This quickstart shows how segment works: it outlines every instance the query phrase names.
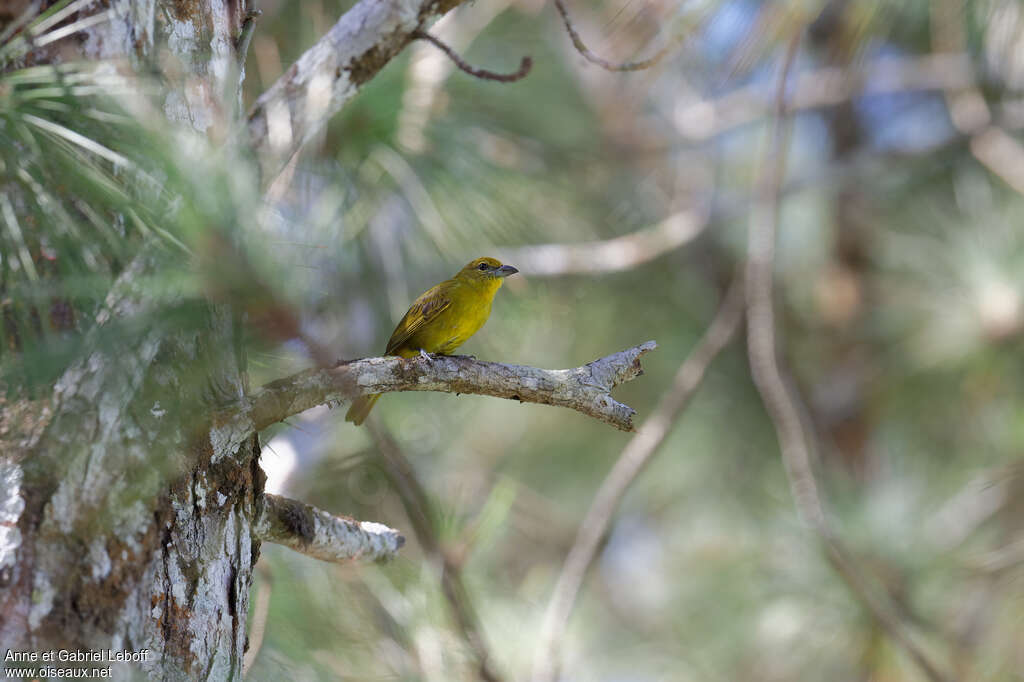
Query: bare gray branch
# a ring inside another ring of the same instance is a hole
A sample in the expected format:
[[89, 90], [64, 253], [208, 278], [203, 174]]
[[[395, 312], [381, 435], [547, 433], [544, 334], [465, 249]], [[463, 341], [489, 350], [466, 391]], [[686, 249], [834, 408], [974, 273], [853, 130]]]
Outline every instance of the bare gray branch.
[[279, 544], [306, 555], [324, 561], [342, 563], [357, 560], [379, 560], [393, 558], [404, 544], [405, 538], [397, 531], [379, 523], [363, 522], [337, 516], [302, 502], [271, 494], [264, 494], [262, 506], [253, 525], [253, 534], [263, 541]]
[[212, 438], [239, 442], [253, 433], [317, 405], [347, 402], [361, 395], [401, 391], [435, 391], [483, 395], [570, 408], [626, 431], [632, 431], [634, 410], [610, 397], [613, 388], [643, 373], [639, 358], [658, 346], [653, 340], [575, 368], [555, 370], [480, 361], [464, 356], [433, 356], [428, 360], [420, 358], [376, 357], [342, 363], [332, 368], [308, 370], [267, 384], [253, 392], [246, 400], [222, 411], [215, 420]]

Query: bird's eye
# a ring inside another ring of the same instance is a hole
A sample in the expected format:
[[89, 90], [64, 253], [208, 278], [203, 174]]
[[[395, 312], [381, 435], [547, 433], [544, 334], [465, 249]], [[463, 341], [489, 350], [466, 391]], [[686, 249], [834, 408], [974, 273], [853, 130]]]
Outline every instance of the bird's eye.
[[479, 270], [484, 271], [488, 269], [488, 265], [485, 263], [481, 263], [478, 267]]

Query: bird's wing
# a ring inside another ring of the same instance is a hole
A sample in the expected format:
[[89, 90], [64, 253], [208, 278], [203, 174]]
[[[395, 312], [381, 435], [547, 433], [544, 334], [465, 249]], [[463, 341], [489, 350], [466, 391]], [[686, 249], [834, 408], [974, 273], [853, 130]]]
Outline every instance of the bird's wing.
[[393, 354], [419, 330], [434, 319], [452, 304], [451, 299], [439, 284], [429, 290], [416, 299], [397, 326], [389, 340], [385, 354]]

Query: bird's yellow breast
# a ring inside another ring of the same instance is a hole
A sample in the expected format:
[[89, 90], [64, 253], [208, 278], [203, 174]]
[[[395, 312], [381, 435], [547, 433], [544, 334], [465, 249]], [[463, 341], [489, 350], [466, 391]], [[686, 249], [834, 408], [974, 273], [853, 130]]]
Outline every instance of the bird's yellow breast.
[[394, 354], [404, 357], [411, 357], [417, 355], [421, 349], [429, 353], [450, 354], [480, 329], [486, 322], [490, 314], [492, 301], [502, 282], [498, 277], [488, 281], [478, 282], [464, 282], [457, 279], [448, 280], [438, 285], [439, 292], [452, 301], [449, 306], [412, 335]]

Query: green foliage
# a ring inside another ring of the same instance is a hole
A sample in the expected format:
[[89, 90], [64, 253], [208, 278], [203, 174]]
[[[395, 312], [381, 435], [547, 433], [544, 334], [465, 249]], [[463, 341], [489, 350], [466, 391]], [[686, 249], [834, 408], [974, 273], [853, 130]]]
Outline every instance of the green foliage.
[[[0, 354], [0, 381], [8, 391], [34, 390], [52, 383], [72, 362], [100, 344], [122, 344], [133, 349], [155, 324], [172, 333], [207, 324], [205, 313], [191, 303], [213, 294], [254, 286], [244, 257], [231, 259], [235, 249], [244, 249], [238, 238], [238, 226], [257, 220], [255, 174], [249, 161], [226, 150], [217, 151], [192, 132], [168, 129], [163, 113], [155, 104], [160, 86], [141, 77], [121, 75], [115, 63], [80, 63], [14, 69], [0, 75]], [[102, 329], [95, 324], [118, 277], [146, 249], [155, 266], [131, 284], [144, 292], [133, 316]], [[216, 257], [215, 248], [226, 257], [214, 273], [208, 266]]]
[[[260, 185], [248, 156], [168, 125], [159, 106], [160, 84], [130, 107], [118, 95], [139, 90], [106, 64], [9, 69], [0, 78], [0, 377], [6, 388], [44, 390], [93, 344], [133, 344], [154, 325], [179, 334], [205, 323], [199, 309], [221, 300], [252, 319], [262, 303], [283, 302], [311, 335], [342, 358], [377, 354], [411, 299], [474, 257], [521, 244], [590, 242], [629, 235], [687, 207], [709, 207], [710, 223], [700, 238], [623, 272], [536, 278], [526, 268], [498, 294], [490, 323], [464, 348], [483, 359], [566, 368], [654, 337], [660, 348], [619, 397], [646, 417], [711, 318], [730, 275], [742, 264], [753, 179], [763, 151], [763, 120], [703, 141], [687, 134], [679, 113], [748, 83], [759, 92], [736, 107], [769, 101], [780, 50], [793, 17], [816, 15], [818, 3], [575, 3], [581, 31], [597, 52], [633, 58], [671, 22], [692, 27], [683, 47], [653, 71], [624, 76], [583, 65], [549, 10], [537, 13], [524, 4], [495, 9], [482, 2], [458, 9], [451, 31], [467, 43], [466, 59], [495, 69], [530, 53], [536, 70], [524, 81], [503, 87], [454, 72], [439, 80], [419, 117], [420, 148], [399, 139], [411, 108], [413, 54], [396, 60], [311, 143], [273, 197]], [[1024, 442], [1022, 197], [971, 155], [971, 140], [951, 128], [941, 93], [917, 92], [865, 97], [796, 114], [782, 207], [778, 261], [780, 343], [819, 444], [821, 488], [866, 580], [886, 596], [941, 666], [971, 680], [1018, 679], [1022, 608], [1021, 453]], [[566, 644], [566, 679], [705, 680], [924, 679], [833, 572], [816, 540], [797, 518], [770, 422], [751, 383], [743, 346], [736, 342], [717, 360], [697, 397], [625, 499], [612, 535], [587, 580]], [[388, 396], [375, 411], [410, 457], [433, 502], [433, 525], [446, 550], [457, 556], [497, 666], [511, 680], [527, 676], [544, 608], [582, 515], [628, 438], [571, 412], [476, 397], [412, 393]], [[471, 679], [476, 669], [439, 586], [437, 565], [424, 557], [367, 433], [322, 410], [265, 435], [264, 466], [285, 466], [292, 450], [301, 463], [288, 483], [291, 492], [325, 509], [402, 528], [411, 539], [399, 560], [386, 567], [333, 567], [269, 547], [262, 550], [273, 584], [266, 634], [251, 679]], [[931, 50], [931, 3], [846, 2], [841, 27], [804, 42], [797, 69], [855, 68], [882, 56], [916, 58]], [[1012, 132], [1020, 32], [995, 30], [1021, 20], [1011, 1], [971, 2], [959, 17], [991, 110]], [[249, 103], [345, 8], [342, 2], [307, 2], [266, 7], [250, 50], [245, 98]], [[138, 316], [104, 329], [95, 324], [111, 285], [145, 246], [161, 255]], [[252, 386], [310, 364], [302, 348], [250, 324], [245, 337]], [[471, 18], [486, 8], [497, 16], [481, 30]], [[8, 40], [0, 57], [13, 60], [22, 48]]]

